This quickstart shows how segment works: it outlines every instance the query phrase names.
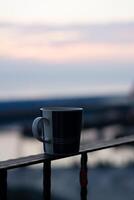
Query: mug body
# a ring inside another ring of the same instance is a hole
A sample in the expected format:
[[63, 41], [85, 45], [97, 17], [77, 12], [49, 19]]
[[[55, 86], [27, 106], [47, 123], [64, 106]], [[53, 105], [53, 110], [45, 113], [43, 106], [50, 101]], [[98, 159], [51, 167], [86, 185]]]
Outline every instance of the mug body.
[[78, 108], [60, 107], [53, 107], [51, 108], [41, 108], [42, 116], [48, 119], [48, 123], [43, 123], [43, 130], [44, 138], [49, 142], [44, 142], [44, 151], [49, 154], [68, 154], [75, 153], [79, 151], [80, 142], [80, 138], [82, 125], [82, 108]]

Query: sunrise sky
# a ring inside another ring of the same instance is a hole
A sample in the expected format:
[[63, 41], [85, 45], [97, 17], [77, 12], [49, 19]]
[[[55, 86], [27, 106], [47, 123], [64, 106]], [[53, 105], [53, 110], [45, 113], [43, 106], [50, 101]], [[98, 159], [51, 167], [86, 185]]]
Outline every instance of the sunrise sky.
[[[75, 92], [79, 94], [86, 94], [98, 89], [102, 83], [101, 91], [109, 92], [109, 88], [112, 92], [127, 91], [134, 79], [134, 1], [132, 0], [84, 0], [85, 1], [77, 0], [45, 0], [22, 0], [5, 0], [1, 2], [0, 9], [0, 77], [2, 84], [0, 84], [1, 93], [1, 97], [5, 98], [13, 96], [22, 96], [26, 93], [35, 96], [41, 96], [43, 92], [45, 95], [62, 94], [70, 94]], [[35, 92], [32, 90], [34, 81]], [[7, 96], [7, 90], [10, 91]], [[80, 86], [78, 91], [77, 85]], [[44, 89], [42, 85], [46, 85]], [[38, 74], [38, 78], [35, 76]], [[110, 77], [112, 73], [112, 79]], [[70, 85], [72, 86], [70, 90]]]
[[100, 0], [102, 1], [94, 0], [82, 0], [84, 1], [78, 0], [55, 0], [57, 1], [51, 0], [22, 0], [24, 1], [18, 0], [5, 0], [1, 2], [0, 11], [1, 20], [4, 20], [16, 22], [24, 22], [28, 23], [28, 22], [51, 23], [63, 24], [68, 23], [98, 23], [114, 21], [126, 21], [133, 20], [134, 18], [134, 11], [133, 13], [134, 5], [134, 1], [132, 0]]

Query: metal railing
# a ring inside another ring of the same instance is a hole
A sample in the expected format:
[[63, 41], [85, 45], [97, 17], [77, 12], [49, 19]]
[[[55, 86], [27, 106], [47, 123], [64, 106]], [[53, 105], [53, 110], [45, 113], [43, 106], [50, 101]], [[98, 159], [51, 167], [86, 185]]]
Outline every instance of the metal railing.
[[7, 200], [7, 191], [8, 170], [22, 167], [36, 164], [41, 163], [43, 163], [43, 199], [46, 200], [51, 200], [51, 163], [52, 161], [60, 159], [78, 155], [81, 155], [81, 160], [80, 165], [81, 163], [80, 172], [80, 182], [81, 190], [80, 192], [81, 200], [87, 200], [87, 188], [88, 182], [87, 175], [88, 171], [87, 166], [88, 157], [87, 155], [88, 153], [100, 150], [118, 146], [123, 145], [134, 142], [134, 136], [126, 136], [128, 137], [117, 138], [119, 139], [114, 139], [109, 141], [105, 141], [97, 142], [92, 145], [87, 144], [80, 147], [80, 151], [78, 153], [66, 155], [56, 156], [52, 155], [52, 156], [44, 154], [33, 155], [21, 158], [14, 159], [0, 162], [0, 200]]

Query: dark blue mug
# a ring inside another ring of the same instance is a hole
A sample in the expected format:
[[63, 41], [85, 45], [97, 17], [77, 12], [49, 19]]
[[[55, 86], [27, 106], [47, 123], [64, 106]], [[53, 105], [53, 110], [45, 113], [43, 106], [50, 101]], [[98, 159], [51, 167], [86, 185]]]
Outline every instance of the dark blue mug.
[[80, 143], [80, 139], [82, 124], [82, 113], [83, 109], [82, 108], [64, 107], [49, 107], [45, 108], [41, 108], [41, 117], [37, 117], [33, 122], [32, 129], [34, 137], [38, 139], [39, 141], [43, 142], [44, 148], [44, 152], [48, 154], [54, 155], [57, 154], [57, 155], [66, 154], [77, 153], [79, 150]]

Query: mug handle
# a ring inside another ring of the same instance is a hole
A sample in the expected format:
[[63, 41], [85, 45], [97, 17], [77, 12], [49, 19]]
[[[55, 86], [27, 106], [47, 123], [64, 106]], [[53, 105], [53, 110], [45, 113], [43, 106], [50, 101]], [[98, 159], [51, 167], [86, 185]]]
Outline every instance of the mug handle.
[[45, 120], [48, 124], [49, 120], [47, 118], [43, 117], [38, 117], [36, 118], [35, 118], [33, 122], [32, 127], [33, 136], [39, 140], [39, 141], [44, 142], [45, 142], [49, 143], [51, 141], [49, 139], [45, 139], [42, 134], [40, 137], [39, 132], [39, 124], [43, 122]]

